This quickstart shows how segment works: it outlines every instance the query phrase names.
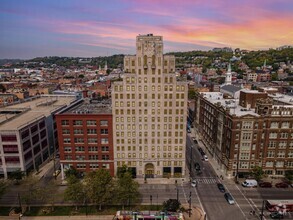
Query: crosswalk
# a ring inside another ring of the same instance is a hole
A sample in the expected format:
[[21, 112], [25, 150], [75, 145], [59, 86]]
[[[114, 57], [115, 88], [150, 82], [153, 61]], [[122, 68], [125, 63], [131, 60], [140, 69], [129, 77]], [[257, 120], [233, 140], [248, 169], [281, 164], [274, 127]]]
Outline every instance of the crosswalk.
[[204, 177], [200, 178], [195, 178], [194, 181], [195, 179], [198, 183], [199, 184], [214, 184], [219, 182], [218, 178], [216, 177]]

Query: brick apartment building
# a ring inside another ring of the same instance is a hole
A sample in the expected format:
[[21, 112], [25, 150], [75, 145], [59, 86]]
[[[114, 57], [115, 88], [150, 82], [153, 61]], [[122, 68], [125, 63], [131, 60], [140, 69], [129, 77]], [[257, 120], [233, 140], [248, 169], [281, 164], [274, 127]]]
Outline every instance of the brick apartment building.
[[56, 128], [54, 118], [54, 113], [64, 107], [71, 104], [76, 98], [72, 96], [44, 96], [42, 97], [36, 97], [25, 102], [4, 107], [1, 107], [0, 114], [0, 176], [6, 178], [8, 177], [9, 173], [19, 169], [27, 173], [32, 170], [37, 170], [39, 166], [47, 160], [54, 152], [58, 147], [55, 142], [56, 138]]
[[113, 147], [112, 111], [110, 103], [110, 100], [99, 101], [92, 99], [82, 99], [75, 105], [63, 110], [56, 115], [57, 128], [58, 132], [58, 137], [62, 178], [64, 178], [64, 171], [70, 167], [74, 167], [81, 173], [87, 172], [101, 168], [108, 169], [113, 177], [114, 176]]
[[222, 93], [215, 92], [197, 93], [195, 100], [195, 125], [199, 132], [202, 141], [209, 151], [219, 164], [221, 169], [224, 170], [228, 177], [241, 176], [248, 173], [255, 166], [261, 166], [267, 175], [280, 176], [284, 175], [284, 171], [293, 169], [293, 106], [290, 102], [291, 96], [270, 95], [261, 92], [248, 90], [241, 90], [239, 99], [225, 99]]

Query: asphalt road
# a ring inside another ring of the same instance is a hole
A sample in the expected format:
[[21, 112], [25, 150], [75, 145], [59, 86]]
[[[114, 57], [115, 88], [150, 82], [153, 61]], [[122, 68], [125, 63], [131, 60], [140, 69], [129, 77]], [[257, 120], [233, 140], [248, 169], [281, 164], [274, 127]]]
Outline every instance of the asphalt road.
[[[195, 145], [190, 136], [188, 134], [187, 141], [187, 156], [190, 156], [190, 159], [187, 161], [192, 161], [191, 168], [191, 178], [197, 180], [198, 184], [195, 190], [197, 190], [201, 203], [207, 215], [207, 219], [212, 220], [225, 219], [229, 220], [229, 219], [233, 220], [237, 219], [238, 220], [246, 219], [245, 215], [242, 212], [238, 204], [234, 205], [229, 205], [224, 197], [224, 193], [220, 192], [216, 184], [221, 181], [217, 176], [213, 168], [208, 161], [203, 161], [202, 156], [198, 150], [198, 145]], [[199, 175], [195, 169], [194, 163], [196, 162], [199, 163], [201, 167], [201, 174]], [[191, 165], [188, 163], [188, 168]]]

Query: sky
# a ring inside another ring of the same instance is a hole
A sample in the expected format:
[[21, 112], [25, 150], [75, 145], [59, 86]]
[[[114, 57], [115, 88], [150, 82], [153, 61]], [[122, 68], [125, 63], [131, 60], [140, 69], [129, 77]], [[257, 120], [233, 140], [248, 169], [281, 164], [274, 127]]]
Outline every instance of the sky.
[[0, 5], [0, 59], [7, 58], [16, 58], [27, 59], [36, 57], [53, 56], [86, 57], [109, 56], [116, 54], [135, 54], [135, 40], [137, 35], [152, 33], [163, 37], [164, 43], [164, 52], [188, 51], [197, 50], [207, 50], [217, 47], [228, 47], [252, 50], [259, 50], [278, 47], [284, 45], [293, 45], [293, 0], [151, 0], [1, 0]]

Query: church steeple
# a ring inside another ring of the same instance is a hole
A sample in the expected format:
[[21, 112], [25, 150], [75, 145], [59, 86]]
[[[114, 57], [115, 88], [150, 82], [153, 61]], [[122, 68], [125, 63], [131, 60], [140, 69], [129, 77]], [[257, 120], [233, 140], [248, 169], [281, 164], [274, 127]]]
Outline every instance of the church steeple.
[[231, 65], [229, 62], [228, 69], [226, 75], [225, 81], [225, 85], [231, 85], [232, 81], [232, 74], [231, 69]]
[[104, 69], [106, 72], [108, 68], [107, 65], [107, 60], [105, 63]]

